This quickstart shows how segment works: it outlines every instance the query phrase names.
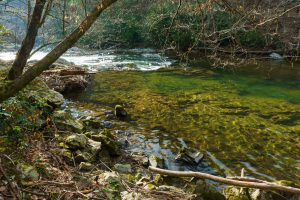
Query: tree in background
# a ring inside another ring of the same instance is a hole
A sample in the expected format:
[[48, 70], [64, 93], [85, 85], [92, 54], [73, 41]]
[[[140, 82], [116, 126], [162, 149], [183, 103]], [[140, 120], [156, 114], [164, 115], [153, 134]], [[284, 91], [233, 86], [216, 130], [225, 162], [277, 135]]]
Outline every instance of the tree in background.
[[118, 0], [106, 0], [100, 1], [95, 5], [93, 10], [89, 13], [77, 28], [69, 35], [65, 38], [49, 53], [41, 60], [28, 69], [23, 73], [24, 67], [29, 57], [29, 54], [32, 49], [40, 24], [44, 21], [42, 15], [46, 12], [45, 8], [47, 8], [46, 4], [51, 2], [51, 0], [36, 0], [34, 10], [30, 20], [29, 27], [27, 33], [16, 58], [13, 66], [10, 70], [8, 77], [9, 81], [4, 84], [0, 86], [0, 102], [8, 98], [13, 96], [44, 71], [48, 69], [50, 65], [54, 63], [57, 59], [77, 42], [92, 25], [103, 11], [115, 2]]

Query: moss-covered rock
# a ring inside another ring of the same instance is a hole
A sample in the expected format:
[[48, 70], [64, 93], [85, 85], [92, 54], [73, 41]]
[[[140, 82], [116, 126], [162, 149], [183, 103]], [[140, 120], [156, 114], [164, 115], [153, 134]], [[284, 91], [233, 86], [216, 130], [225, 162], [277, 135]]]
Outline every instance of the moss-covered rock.
[[240, 188], [229, 186], [231, 187], [229, 187], [224, 190], [224, 194], [227, 200], [247, 200], [251, 199], [250, 195], [248, 194], [244, 194], [240, 193]]
[[116, 156], [120, 155], [120, 145], [116, 138], [108, 129], [104, 129], [104, 130], [100, 132], [100, 133], [96, 135], [92, 135], [92, 137], [91, 138], [96, 141], [101, 142], [103, 145], [103, 149], [107, 150], [110, 155], [112, 156]]
[[116, 117], [121, 118], [125, 118], [127, 115], [127, 113], [124, 107], [120, 105], [116, 105], [115, 108], [115, 112], [114, 113]]
[[62, 131], [66, 131], [80, 133], [83, 131], [83, 126], [78, 120], [74, 119], [72, 115], [68, 112], [61, 110], [56, 110], [53, 115], [55, 123], [58, 129]]
[[75, 134], [68, 136], [65, 141], [65, 143], [70, 147], [68, 148], [75, 149], [82, 149], [86, 147], [88, 140], [88, 138], [83, 134]]

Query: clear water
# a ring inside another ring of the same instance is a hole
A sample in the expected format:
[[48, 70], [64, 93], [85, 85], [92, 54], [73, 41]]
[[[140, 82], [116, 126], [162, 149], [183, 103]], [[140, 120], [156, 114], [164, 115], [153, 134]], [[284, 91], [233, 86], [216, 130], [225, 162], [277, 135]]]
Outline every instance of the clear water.
[[[179, 69], [163, 69], [156, 71], [145, 72], [133, 71], [107, 71], [95, 74], [91, 86], [84, 92], [75, 96], [73, 100], [83, 103], [89, 108], [94, 109], [105, 106], [112, 108], [117, 104], [121, 104], [125, 106], [135, 124], [140, 127], [140, 134], [150, 139], [141, 142], [147, 143], [145, 148], [154, 151], [158, 150], [167, 156], [175, 154], [181, 146], [179, 141], [183, 139], [184, 143], [205, 153], [205, 159], [216, 173], [227, 175], [238, 175], [243, 167], [249, 176], [270, 180], [276, 180], [285, 179], [294, 181], [299, 183], [300, 177], [300, 79], [273, 79], [259, 74], [237, 73], [222, 71], [211, 71], [200, 67], [183, 70]], [[150, 142], [157, 138], [156, 142]]]

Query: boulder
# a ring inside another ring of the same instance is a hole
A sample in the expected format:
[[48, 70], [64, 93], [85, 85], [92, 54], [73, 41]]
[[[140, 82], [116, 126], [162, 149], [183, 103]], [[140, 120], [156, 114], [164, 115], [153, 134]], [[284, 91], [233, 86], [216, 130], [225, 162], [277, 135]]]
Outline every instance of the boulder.
[[65, 143], [70, 147], [68, 148], [75, 149], [82, 149], [86, 147], [88, 140], [88, 138], [83, 134], [75, 134], [68, 136], [65, 141]]
[[63, 104], [65, 100], [63, 96], [59, 93], [49, 88], [43, 80], [39, 78], [36, 78], [36, 79], [26, 86], [25, 90], [27, 90], [26, 94], [28, 98], [33, 100], [35, 101], [39, 101], [42, 99], [46, 100], [48, 104], [54, 107], [58, 107], [62, 105]]
[[88, 117], [82, 121], [84, 125], [86, 128], [99, 129], [102, 127], [102, 124], [99, 119], [92, 117], [88, 116], [90, 117]]

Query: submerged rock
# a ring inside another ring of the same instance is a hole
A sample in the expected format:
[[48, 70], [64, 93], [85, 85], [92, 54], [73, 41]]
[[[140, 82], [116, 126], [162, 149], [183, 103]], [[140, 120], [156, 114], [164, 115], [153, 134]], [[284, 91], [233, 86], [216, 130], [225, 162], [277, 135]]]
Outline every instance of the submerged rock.
[[176, 161], [179, 161], [194, 165], [197, 164], [199, 164], [202, 159], [204, 158], [204, 154], [203, 154], [195, 149], [191, 148], [184, 148], [182, 149], [181, 149], [177, 156], [175, 158]]
[[82, 149], [86, 147], [88, 140], [88, 138], [83, 134], [73, 134], [75, 135], [71, 135], [67, 137], [65, 141], [68, 146], [72, 149]]

